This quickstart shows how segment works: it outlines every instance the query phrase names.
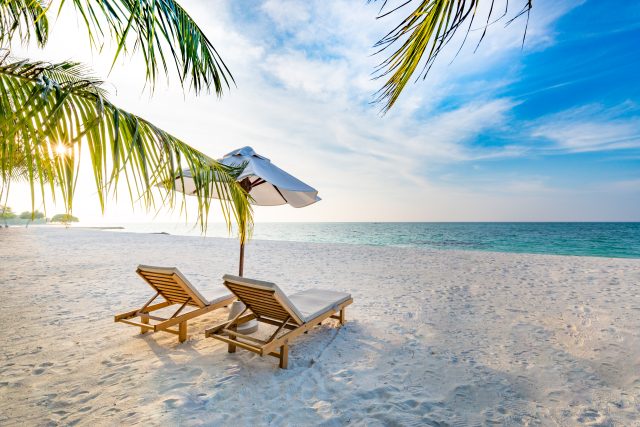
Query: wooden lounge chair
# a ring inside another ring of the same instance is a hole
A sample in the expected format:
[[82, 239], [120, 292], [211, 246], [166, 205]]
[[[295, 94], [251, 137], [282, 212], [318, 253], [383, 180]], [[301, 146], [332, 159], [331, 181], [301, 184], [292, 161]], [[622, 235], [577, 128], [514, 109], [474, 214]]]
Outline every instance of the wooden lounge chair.
[[[187, 337], [187, 321], [191, 319], [232, 303], [237, 298], [222, 287], [217, 291], [212, 299], [208, 300], [199, 293], [180, 272], [177, 268], [156, 267], [140, 265], [136, 271], [155, 291], [155, 295], [145, 304], [141, 308], [114, 316], [115, 321], [140, 327], [143, 334], [149, 331], [162, 331], [177, 334], [180, 342], [184, 342]], [[171, 317], [167, 318], [157, 317], [149, 313], [172, 305], [179, 305], [179, 307]], [[165, 301], [151, 305], [158, 296], [162, 296]], [[188, 306], [195, 308], [190, 311], [182, 312]], [[178, 329], [169, 329], [173, 325], [178, 325]], [[140, 317], [140, 322], [133, 321], [136, 317]], [[157, 322], [152, 324], [150, 320]]]
[[[287, 297], [276, 284], [230, 275], [224, 275], [224, 283], [235, 296], [246, 305], [245, 309], [234, 318], [206, 330], [204, 335], [227, 343], [229, 353], [235, 352], [238, 346], [263, 356], [268, 355], [279, 358], [279, 367], [286, 370], [288, 363], [288, 346], [292, 339], [318, 325], [327, 318], [337, 319], [340, 325], [345, 324], [345, 307], [353, 302], [351, 295], [346, 293], [315, 289], [306, 290]], [[253, 319], [278, 327], [267, 340], [261, 340], [254, 337], [238, 333], [237, 326]]]

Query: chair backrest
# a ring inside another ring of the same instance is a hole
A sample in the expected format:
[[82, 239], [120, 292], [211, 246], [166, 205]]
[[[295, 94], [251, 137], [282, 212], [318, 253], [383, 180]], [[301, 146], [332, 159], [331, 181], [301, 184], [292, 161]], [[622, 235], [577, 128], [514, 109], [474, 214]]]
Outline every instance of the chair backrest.
[[208, 302], [190, 283], [177, 268], [158, 267], [154, 266], [139, 265], [137, 269], [137, 274], [141, 276], [146, 282], [168, 301], [174, 304], [184, 304], [187, 300], [189, 305], [203, 307], [207, 306]]
[[276, 284], [232, 275], [224, 275], [223, 278], [225, 286], [256, 315], [281, 321], [285, 321], [288, 317], [293, 322], [301, 325], [305, 323], [305, 318]]

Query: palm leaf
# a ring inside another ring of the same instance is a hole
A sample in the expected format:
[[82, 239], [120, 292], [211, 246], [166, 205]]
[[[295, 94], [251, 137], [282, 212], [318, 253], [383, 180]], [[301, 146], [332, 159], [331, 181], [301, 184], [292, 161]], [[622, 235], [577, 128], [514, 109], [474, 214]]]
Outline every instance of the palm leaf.
[[[141, 201], [146, 208], [153, 208], [158, 205], [174, 207], [178, 196], [175, 186], [176, 173], [185, 168], [192, 169], [197, 190], [198, 220], [204, 231], [213, 196], [219, 195], [223, 214], [229, 228], [232, 220], [251, 223], [252, 213], [246, 193], [235, 180], [240, 170], [220, 164], [149, 122], [110, 103], [100, 81], [92, 77], [82, 65], [70, 61], [55, 64], [13, 60], [6, 57], [0, 60], [0, 176], [6, 189], [18, 170], [30, 183], [33, 205], [37, 187], [43, 195], [48, 191], [54, 195], [61, 195], [67, 211], [71, 212], [80, 162], [80, 150], [87, 150], [91, 159], [92, 169], [102, 209], [109, 193], [116, 195], [120, 180], [124, 178], [132, 204]], [[183, 208], [185, 201], [185, 195], [180, 192]], [[18, 161], [15, 153], [22, 153]]]
[[[24, 145], [19, 143], [13, 145], [3, 152], [0, 161], [8, 166], [2, 171], [6, 171], [7, 177], [2, 181], [23, 182], [28, 181], [29, 177], [29, 170], [37, 167], [34, 163], [29, 167], [29, 160], [26, 153], [24, 151]], [[42, 181], [47, 182], [53, 179], [47, 173], [48, 168], [47, 166], [43, 172]], [[48, 159], [49, 164], [54, 159]]]
[[[396, 27], [376, 43], [377, 53], [384, 52], [393, 46], [400, 45], [384, 61], [379, 64], [374, 73], [376, 78], [387, 78], [382, 88], [376, 93], [375, 102], [383, 104], [383, 112], [387, 112], [394, 104], [419, 66], [421, 70], [416, 78], [425, 78], [437, 57], [459, 29], [465, 25], [467, 30], [462, 46], [466, 40], [477, 13], [481, 0], [420, 0], [414, 10]], [[493, 19], [495, 0], [486, 0], [490, 7], [478, 45], [485, 36], [488, 26], [503, 18], [507, 14], [508, 2], [502, 15]], [[389, 11], [383, 11], [388, 1], [384, 0], [379, 18], [385, 17], [411, 5], [413, 1], [409, 0]], [[507, 24], [523, 14], [528, 14], [532, 7], [532, 0], [523, 0], [524, 6]]]
[[25, 43], [29, 41], [32, 32], [35, 33], [37, 44], [43, 47], [46, 42], [48, 35], [48, 22], [46, 16], [46, 2], [41, 0], [0, 0], [0, 45], [6, 45], [17, 33], [19, 38]]
[[[72, 0], [75, 7], [83, 18], [92, 41], [96, 44], [101, 40], [105, 32], [109, 31], [118, 44], [114, 62], [121, 53], [126, 51], [132, 46], [141, 52], [146, 64], [146, 78], [153, 86], [160, 71], [168, 73], [168, 62], [173, 62], [183, 85], [189, 83], [196, 93], [213, 87], [217, 95], [221, 95], [225, 87], [228, 88], [233, 79], [230, 72], [211, 42], [185, 10], [175, 0]], [[66, 1], [62, 0], [60, 8]]]
[[[80, 15], [87, 29], [92, 46], [101, 48], [106, 35], [113, 37], [117, 44], [114, 63], [121, 54], [130, 51], [137, 51], [141, 53], [146, 65], [146, 77], [152, 88], [160, 73], [168, 74], [169, 68], [168, 63], [173, 62], [183, 86], [189, 85], [196, 93], [213, 88], [218, 97], [234, 82], [232, 75], [214, 46], [187, 12], [174, 0], [70, 0]], [[40, 46], [47, 42], [48, 28], [45, 12], [49, 3], [43, 0], [0, 0], [0, 45], [6, 45], [18, 31], [23, 41], [28, 41], [31, 33], [35, 32]], [[60, 12], [68, 0], [61, 0], [59, 10]]]

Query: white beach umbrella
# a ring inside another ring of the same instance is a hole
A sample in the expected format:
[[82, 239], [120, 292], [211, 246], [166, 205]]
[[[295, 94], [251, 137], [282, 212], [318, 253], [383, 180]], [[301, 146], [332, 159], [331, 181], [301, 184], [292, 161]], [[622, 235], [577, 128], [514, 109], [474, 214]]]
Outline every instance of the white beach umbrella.
[[[219, 162], [228, 166], [239, 167], [246, 164], [238, 179], [241, 184], [249, 193], [253, 200], [253, 204], [263, 206], [274, 206], [288, 204], [296, 208], [304, 207], [319, 201], [318, 191], [276, 166], [267, 158], [258, 154], [250, 147], [244, 147], [233, 151], [224, 156]], [[189, 169], [182, 171], [183, 181], [176, 179], [176, 189], [191, 195], [196, 194], [196, 186]], [[184, 188], [181, 186], [184, 180]]]
[[[274, 206], [288, 204], [296, 208], [308, 206], [320, 200], [317, 190], [289, 174], [275, 165], [267, 158], [257, 154], [251, 147], [244, 147], [233, 151], [224, 156], [219, 162], [228, 166], [240, 167], [245, 164], [243, 171], [237, 179], [240, 184], [251, 196], [253, 204], [263, 206]], [[180, 177], [176, 178], [176, 189], [190, 195], [196, 194], [196, 184], [192, 177], [191, 170], [183, 170]], [[244, 252], [244, 243], [241, 239], [240, 252], [239, 275], [243, 276]], [[212, 185], [214, 198], [217, 193]]]

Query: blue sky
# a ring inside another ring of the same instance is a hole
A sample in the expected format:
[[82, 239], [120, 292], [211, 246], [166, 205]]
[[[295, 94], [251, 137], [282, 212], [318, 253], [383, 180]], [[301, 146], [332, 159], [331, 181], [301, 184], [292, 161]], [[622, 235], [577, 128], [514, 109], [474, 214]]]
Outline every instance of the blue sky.
[[[370, 101], [382, 82], [371, 79], [371, 70], [384, 56], [373, 56], [373, 44], [399, 21], [403, 12], [376, 21], [379, 4], [346, 0], [313, 0], [219, 1], [189, 0], [183, 2], [215, 44], [233, 73], [238, 85], [222, 98], [184, 95], [174, 77], [158, 85], [152, 98], [144, 88], [143, 68], [138, 57], [125, 59], [109, 74], [111, 45], [99, 55], [78, 38], [74, 14], [65, 14], [55, 26], [51, 43], [45, 52], [30, 48], [19, 52], [23, 56], [52, 59], [78, 59], [91, 65], [99, 76], [106, 76], [115, 102], [143, 116], [213, 156], [220, 156], [234, 148], [249, 145], [318, 189], [324, 201], [306, 209], [276, 208], [257, 209], [258, 221], [419, 221], [640, 220], [640, 51], [640, 4], [627, 1], [536, 1], [523, 49], [521, 45], [525, 18], [505, 27], [506, 20], [493, 25], [477, 52], [473, 52], [480, 30], [473, 30], [466, 45], [452, 63], [463, 34], [455, 38], [424, 81], [409, 85], [393, 110], [382, 117]], [[98, 219], [91, 187], [79, 188], [85, 202], [75, 208], [81, 216]], [[108, 209], [106, 220], [142, 220], [149, 217], [115, 204]], [[511, 17], [521, 5], [511, 1]]]

